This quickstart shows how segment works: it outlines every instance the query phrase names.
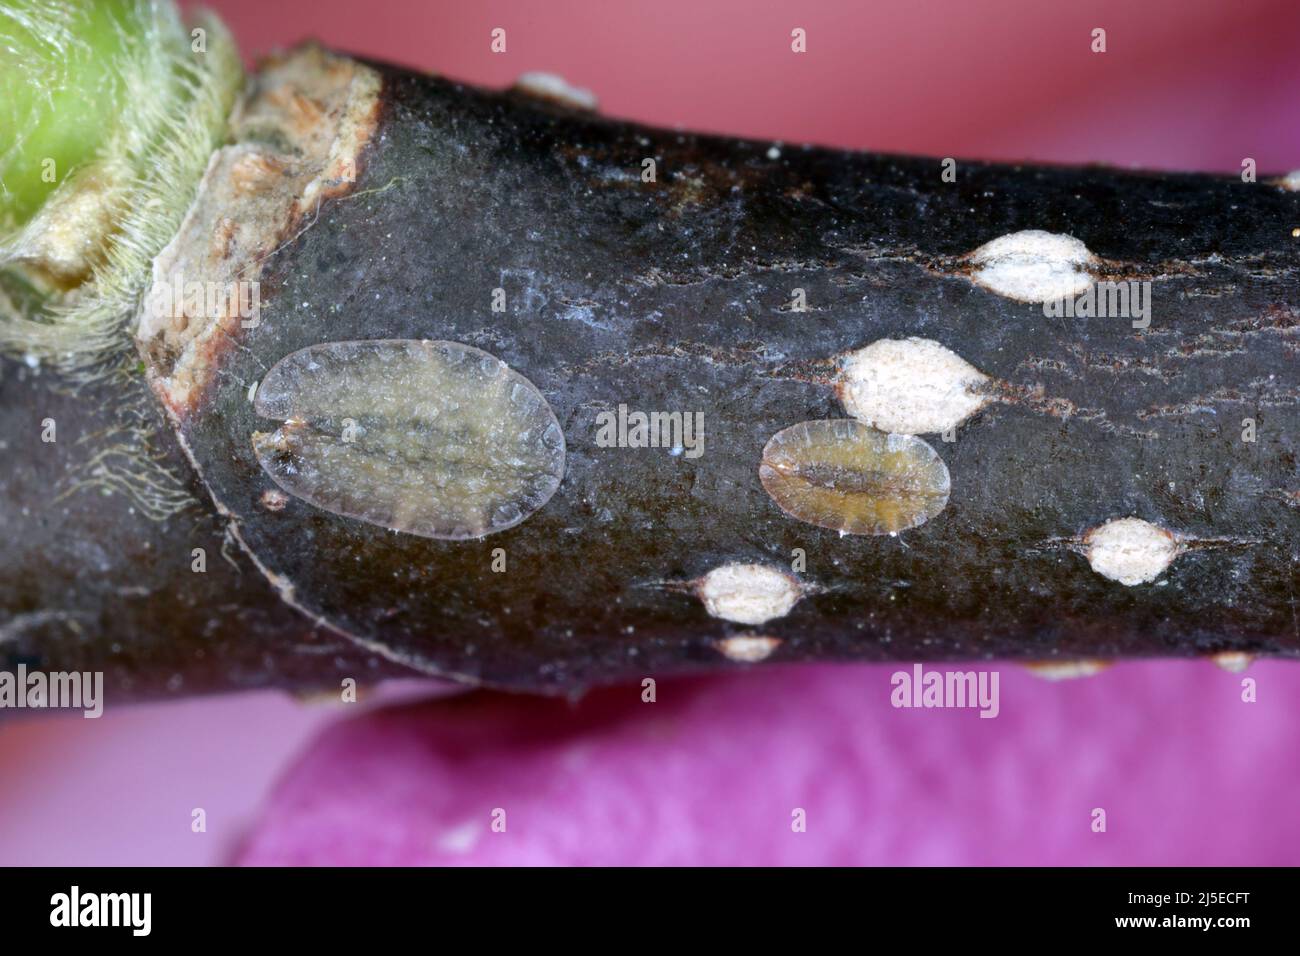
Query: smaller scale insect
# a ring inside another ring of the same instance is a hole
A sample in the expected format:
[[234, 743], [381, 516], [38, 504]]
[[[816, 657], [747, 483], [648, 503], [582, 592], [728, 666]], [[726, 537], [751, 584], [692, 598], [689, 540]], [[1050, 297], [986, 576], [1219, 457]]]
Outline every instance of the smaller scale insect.
[[764, 447], [759, 473], [764, 488], [783, 511], [800, 520], [847, 534], [891, 534], [915, 527], [939, 514], [947, 504], [951, 486], [948, 468], [931, 446], [915, 436], [884, 433], [851, 418], [802, 422], [778, 432]]
[[565, 440], [552, 409], [534, 385], [499, 359], [481, 350], [455, 342], [415, 340], [374, 340], [319, 344], [291, 353], [275, 364], [258, 386], [253, 408], [260, 415], [283, 423], [272, 432], [255, 432], [251, 440], [260, 465], [282, 490], [320, 509], [390, 529], [430, 538], [456, 540], [480, 537], [518, 525], [548, 502], [558, 488], [564, 474]]

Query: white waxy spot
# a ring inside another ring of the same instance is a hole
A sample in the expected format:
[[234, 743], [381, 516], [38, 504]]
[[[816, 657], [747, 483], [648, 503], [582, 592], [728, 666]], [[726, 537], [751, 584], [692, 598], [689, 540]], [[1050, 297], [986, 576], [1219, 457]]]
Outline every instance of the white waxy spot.
[[1213, 662], [1222, 669], [1231, 673], [1243, 673], [1255, 659], [1254, 655], [1242, 652], [1221, 652], [1212, 656]]
[[774, 637], [761, 635], [737, 635], [717, 641], [714, 646], [729, 660], [742, 663], [758, 663], [768, 658], [782, 643], [780, 639]]
[[1108, 668], [1111, 662], [1097, 659], [1080, 659], [1082, 660], [1033, 662], [1025, 665], [1032, 675], [1050, 681], [1067, 680], [1093, 676]]
[[1277, 183], [1285, 190], [1300, 192], [1300, 169], [1297, 169], [1280, 178]]
[[899, 434], [939, 433], [953, 428], [989, 403], [991, 398], [981, 392], [991, 379], [955, 353], [935, 341], [914, 337], [903, 340], [881, 339], [844, 357], [837, 389], [841, 402], [850, 415], [883, 431]]
[[1081, 241], [1071, 236], [1038, 230], [1026, 230], [999, 237], [976, 249], [970, 256], [970, 261], [976, 266], [972, 278], [976, 283], [998, 294], [1024, 302], [1044, 302], [1054, 299], [1078, 295], [1087, 289], [1095, 279], [1086, 267], [1096, 263], [1097, 259]]
[[264, 491], [260, 497], [260, 501], [263, 507], [272, 512], [278, 512], [283, 510], [288, 504], [288, 496], [282, 491], [277, 488]]
[[577, 109], [595, 111], [598, 107], [598, 101], [596, 96], [591, 90], [571, 85], [560, 75], [544, 72], [526, 72], [518, 77], [514, 85], [516, 90], [541, 98], [550, 100]]
[[1095, 572], [1127, 586], [1132, 586], [1153, 581], [1169, 567], [1182, 550], [1179, 540], [1173, 533], [1154, 524], [1137, 518], [1129, 517], [1110, 521], [1086, 533], [1082, 541], [1084, 554]]
[[720, 566], [707, 574], [696, 582], [697, 593], [711, 616], [746, 625], [760, 625], [787, 614], [803, 595], [803, 589], [798, 580], [788, 573], [760, 564], [744, 564], [734, 563]]

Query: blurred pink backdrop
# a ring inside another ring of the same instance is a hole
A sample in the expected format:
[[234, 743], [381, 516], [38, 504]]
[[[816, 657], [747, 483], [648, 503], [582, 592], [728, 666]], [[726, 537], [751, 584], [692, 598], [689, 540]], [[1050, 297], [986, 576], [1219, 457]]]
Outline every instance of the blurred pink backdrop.
[[[648, 4], [569, 0], [463, 3], [332, 0], [212, 0], [248, 56], [310, 36], [346, 50], [497, 87], [533, 69], [551, 71], [596, 92], [607, 115], [775, 140], [984, 159], [1033, 160], [1234, 172], [1251, 156], [1263, 172], [1300, 168], [1300, 5], [1291, 1], [1105, 0], [1078, 4], [976, 0], [792, 2], [669, 0]], [[1300, 783], [1299, 668], [1284, 664], [1256, 665], [1260, 703], [1240, 704], [1236, 678], [1202, 663], [1129, 664], [1075, 684], [1049, 684], [1005, 667], [1002, 718], [983, 722], [970, 713], [894, 712], [886, 706], [890, 668], [790, 669], [690, 683], [692, 703], [669, 704], [660, 730], [701, 764], [682, 780], [716, 781], [715, 802], [771, 786], [781, 767], [719, 759], [726, 729], [768, 721], [774, 697], [782, 701], [772, 733], [792, 747], [745, 738], [757, 760], [796, 759], [807, 779], [835, 778], [835, 759], [851, 754], [844, 778], [828, 780], [842, 834], [862, 853], [844, 856], [831, 829], [791, 854], [758, 836], [699, 850], [697, 860], [913, 863], [1300, 863], [1300, 836], [1290, 797]], [[459, 718], [440, 730], [438, 705], [339, 726], [340, 710], [264, 693], [112, 710], [99, 722], [59, 716], [0, 722], [0, 864], [200, 864], [231, 860], [240, 846], [254, 863], [317, 859], [332, 846], [352, 862], [443, 860], [427, 846], [500, 792], [517, 793], [538, 820], [540, 783], [594, 751], [607, 769], [557, 792], [589, 802], [637, 800], [628, 784], [665, 753], [605, 729], [610, 697], [566, 715], [559, 703], [475, 697], [503, 740], [479, 733], [481, 778], [460, 778], [438, 758]], [[609, 862], [608, 857], [524, 838], [513, 857], [491, 845], [462, 859]], [[1090, 806], [1116, 806], [1125, 822], [1115, 840], [1098, 840], [1085, 829]], [[523, 769], [510, 717], [541, 721], [541, 748]], [[690, 861], [691, 820], [669, 816], [676, 862]], [[350, 795], [344, 782], [366, 758], [377, 787]], [[489, 30], [507, 28], [508, 53], [489, 52]], [[374, 830], [383, 812], [406, 829], [399, 838]], [[793, 27], [807, 30], [808, 53], [789, 53]], [[190, 833], [193, 807], [207, 810], [208, 833]], [[1094, 27], [1107, 30], [1107, 53], [1089, 52]], [[322, 730], [326, 736], [295, 766], [288, 761]], [[633, 848], [613, 835], [605, 844], [637, 863]], [[376, 853], [356, 855], [346, 844], [349, 832]], [[293, 765], [268, 808], [268, 787]], [[379, 728], [402, 744], [387, 754]], [[728, 781], [708, 768], [734, 766]], [[668, 799], [690, 800], [686, 785]]]

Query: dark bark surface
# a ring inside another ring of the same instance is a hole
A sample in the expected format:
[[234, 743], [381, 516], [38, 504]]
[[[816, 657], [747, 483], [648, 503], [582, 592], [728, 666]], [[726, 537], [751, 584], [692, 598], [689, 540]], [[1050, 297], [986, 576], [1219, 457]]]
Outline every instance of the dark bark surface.
[[[193, 504], [165, 521], [152, 520], [122, 485], [110, 485], [101, 467], [119, 475], [138, 468], [124, 455], [104, 453], [116, 447], [134, 457], [153, 455], [176, 475], [190, 471], [167, 422], [140, 378], [74, 390], [49, 375], [0, 359], [0, 434], [4, 442], [0, 489], [0, 669], [103, 671], [108, 701], [269, 687], [338, 687], [345, 676], [361, 682], [398, 673], [400, 669], [333, 632], [317, 628], [283, 602], [245, 554], [226, 540], [223, 524], [197, 480], [188, 482]], [[55, 442], [42, 442], [42, 421], [55, 420]], [[195, 548], [203, 548], [205, 572], [195, 572]]]
[[[1300, 239], [1300, 195], [1231, 178], [959, 163], [956, 183], [942, 182], [939, 162], [795, 147], [695, 136], [610, 122], [515, 94], [491, 94], [404, 72], [385, 71], [385, 112], [352, 195], [327, 201], [310, 225], [264, 264], [261, 325], [247, 331], [182, 429], [204, 481], [250, 550], [307, 618], [288, 610], [240, 554], [245, 573], [155, 604], [142, 597], [140, 616], [56, 645], [24, 642], [25, 652], [68, 667], [103, 655], [102, 641], [122, 643], [145, 666], [180, 670], [215, 619], [228, 654], [278, 661], [251, 682], [275, 681], [314, 617], [394, 662], [516, 688], [559, 689], [727, 664], [714, 643], [730, 635], [761, 633], [782, 641], [771, 659], [911, 660], [1201, 655], [1224, 650], [1300, 655], [1300, 509], [1288, 495], [1300, 488]], [[273, 483], [256, 461], [250, 435], [275, 425], [256, 416], [247, 392], [280, 358], [305, 346], [361, 339], [442, 339], [483, 348], [534, 383], [556, 413], [567, 443], [566, 473], [556, 496], [519, 526], [478, 540], [442, 541], [395, 533], [290, 499], [276, 512], [260, 502]], [[1000, 400], [960, 426], [954, 442], [926, 435], [951, 472], [951, 498], [941, 514], [897, 536], [845, 536], [792, 519], [764, 491], [757, 472], [765, 443], [793, 423], [846, 416], [831, 384], [837, 355], [886, 337], [935, 339], [999, 382]], [[1126, 318], [1057, 318], [974, 285], [962, 257], [987, 241], [1026, 228], [1074, 235], [1102, 260], [1106, 279], [1152, 281], [1151, 327], [1137, 331]], [[783, 617], [756, 628], [715, 620], [681, 584], [731, 561], [789, 568], [795, 548], [807, 553], [801, 580], [816, 589]], [[1130, 588], [1104, 578], [1059, 541], [1129, 514], [1217, 546], [1191, 548], [1155, 583]], [[112, 549], [126, 519], [103, 514], [40, 535], [5, 545], [7, 606], [61, 607], [69, 559], [39, 574], [46, 549]], [[659, 448], [599, 448], [596, 416], [623, 403], [635, 410], [704, 414], [704, 453], [694, 460]], [[158, 548], [183, 548], [200, 527], [219, 552], [223, 518], [186, 528], [151, 530]], [[6, 415], [30, 397], [6, 375]], [[657, 182], [642, 182], [642, 159], [655, 159]], [[808, 312], [790, 309], [795, 288], [806, 289]], [[495, 288], [505, 289], [506, 312], [491, 311]], [[1244, 418], [1255, 420], [1256, 442], [1242, 441]], [[54, 464], [23, 480], [55, 481]], [[492, 570], [495, 548], [505, 549], [506, 572]]]

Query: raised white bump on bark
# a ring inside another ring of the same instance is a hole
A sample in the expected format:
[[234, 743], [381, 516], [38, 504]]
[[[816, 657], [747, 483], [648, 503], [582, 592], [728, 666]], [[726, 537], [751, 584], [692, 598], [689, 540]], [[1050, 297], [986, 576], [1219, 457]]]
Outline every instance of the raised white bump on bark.
[[1033, 662], [1025, 665], [1032, 675], [1044, 680], [1055, 681], [1076, 679], [1095, 675], [1111, 666], [1111, 662], [1097, 659], [1080, 659], [1082, 660]]
[[1159, 526], [1137, 518], [1129, 517], [1110, 521], [1086, 533], [1082, 541], [1084, 553], [1094, 571], [1109, 579], [1128, 586], [1152, 582], [1169, 567], [1182, 550], [1177, 537], [1171, 532]]
[[595, 111], [598, 107], [597, 97], [591, 90], [574, 86], [557, 74], [539, 71], [522, 73], [514, 83], [514, 88], [519, 91], [577, 109]]
[[1230, 673], [1243, 673], [1255, 659], [1254, 655], [1242, 652], [1221, 652], [1211, 657], [1216, 666]]
[[1080, 240], [1068, 235], [1036, 230], [1024, 230], [999, 237], [976, 249], [969, 257], [975, 268], [971, 276], [974, 282], [1000, 295], [1020, 301], [1041, 303], [1053, 299], [1074, 296], [1084, 292], [1095, 278], [1088, 268], [1098, 260]]
[[883, 431], [900, 434], [940, 433], [955, 427], [988, 404], [992, 399], [981, 392], [991, 379], [955, 353], [934, 340], [912, 337], [904, 340], [883, 339], [848, 354], [842, 360], [837, 392], [847, 412], [854, 417]]
[[758, 663], [768, 658], [782, 643], [780, 639], [762, 635], [738, 635], [716, 641], [714, 647], [729, 660], [741, 663]]
[[711, 616], [740, 624], [759, 625], [788, 613], [803, 595], [803, 589], [799, 581], [790, 574], [765, 565], [732, 563], [715, 568], [696, 582], [697, 594]]

